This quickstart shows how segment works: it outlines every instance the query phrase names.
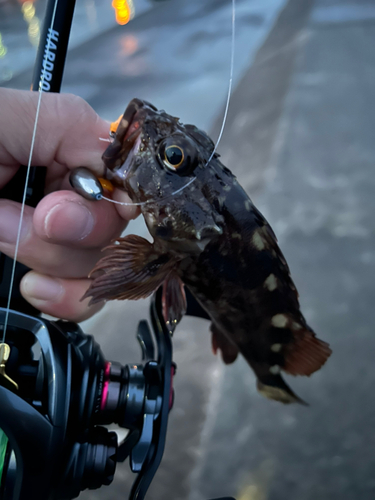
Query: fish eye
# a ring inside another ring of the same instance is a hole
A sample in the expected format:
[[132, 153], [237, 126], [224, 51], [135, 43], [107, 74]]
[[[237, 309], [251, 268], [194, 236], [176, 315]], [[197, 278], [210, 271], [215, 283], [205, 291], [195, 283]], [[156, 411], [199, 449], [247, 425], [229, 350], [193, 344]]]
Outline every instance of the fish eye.
[[190, 175], [198, 164], [196, 149], [194, 145], [190, 139], [180, 136], [174, 137], [172, 136], [162, 141], [158, 147], [158, 157], [162, 165], [168, 170], [183, 176]]
[[164, 154], [164, 160], [168, 167], [170, 164], [174, 170], [178, 168], [183, 163], [184, 159], [184, 153], [181, 147], [180, 147], [176, 145], [171, 145], [166, 148]]

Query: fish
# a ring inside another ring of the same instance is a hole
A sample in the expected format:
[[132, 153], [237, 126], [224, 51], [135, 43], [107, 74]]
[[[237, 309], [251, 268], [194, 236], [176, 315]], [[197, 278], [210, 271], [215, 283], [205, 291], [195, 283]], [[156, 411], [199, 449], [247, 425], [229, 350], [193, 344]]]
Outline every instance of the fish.
[[289, 267], [279, 247], [273, 230], [228, 168], [221, 163], [213, 142], [207, 134], [193, 125], [185, 125], [177, 118], [141, 99], [132, 99], [120, 120], [112, 142], [103, 154], [106, 178], [114, 185], [126, 191], [133, 202], [139, 205], [154, 243], [134, 234], [119, 238], [107, 248], [108, 253], [97, 264], [90, 275], [91, 283], [84, 297], [91, 297], [91, 303], [107, 300], [139, 299], [147, 297], [163, 285], [163, 314], [172, 332], [186, 312], [186, 286], [211, 319], [212, 348], [215, 354], [220, 351], [223, 362], [230, 365], [241, 354], [256, 374], [258, 391], [267, 398], [286, 403], [304, 403], [283, 380], [281, 373], [309, 376], [323, 366], [331, 353], [329, 345], [318, 338], [301, 313], [298, 293], [290, 275]]

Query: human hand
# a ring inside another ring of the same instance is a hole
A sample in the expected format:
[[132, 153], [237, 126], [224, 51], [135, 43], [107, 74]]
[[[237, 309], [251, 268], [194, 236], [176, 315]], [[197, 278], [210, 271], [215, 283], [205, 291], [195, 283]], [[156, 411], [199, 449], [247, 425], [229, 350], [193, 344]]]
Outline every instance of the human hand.
[[[89, 285], [87, 275], [101, 256], [101, 249], [122, 232], [128, 221], [139, 214], [135, 207], [116, 205], [106, 202], [90, 202], [71, 190], [68, 179], [70, 170], [79, 166], [86, 166], [99, 175], [104, 171], [101, 156], [106, 146], [98, 137], [108, 137], [109, 124], [98, 116], [86, 102], [77, 96], [43, 93], [31, 165], [47, 167], [46, 190], [47, 194], [34, 209], [26, 205], [17, 260], [34, 270], [25, 275], [21, 283], [21, 292], [25, 299], [42, 312], [58, 317], [75, 321], [82, 321], [96, 312], [102, 305], [88, 306], [89, 299], [79, 302]], [[39, 93], [0, 88], [0, 188], [4, 187], [16, 172], [20, 165], [27, 165], [29, 155]], [[0, 199], [0, 251], [12, 257], [14, 253], [21, 205], [5, 199]], [[130, 201], [125, 193], [116, 190], [113, 197], [118, 201]]]

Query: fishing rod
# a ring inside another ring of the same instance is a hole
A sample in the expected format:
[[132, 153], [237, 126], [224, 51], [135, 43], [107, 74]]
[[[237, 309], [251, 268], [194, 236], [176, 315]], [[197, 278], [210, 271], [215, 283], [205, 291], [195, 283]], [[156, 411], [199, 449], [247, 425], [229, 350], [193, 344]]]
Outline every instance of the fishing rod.
[[[143, 500], [163, 456], [169, 412], [173, 405], [173, 377], [177, 367], [172, 361], [171, 333], [162, 317], [162, 289], [154, 294], [150, 309], [150, 321], [143, 320], [139, 323], [136, 335], [141, 347], [142, 362], [125, 365], [107, 361], [93, 337], [84, 333], [77, 324], [63, 320], [51, 321], [40, 318], [40, 312], [25, 301], [19, 291], [19, 284], [28, 268], [1, 253], [0, 258], [0, 331], [4, 336], [0, 349], [0, 500], [68, 500], [76, 497], [85, 489], [97, 489], [112, 482], [117, 464], [129, 459], [131, 470], [137, 475], [129, 496], [129, 500]], [[35, 63], [32, 90], [42, 92], [60, 92], [75, 2], [74, 0], [48, 0], [43, 29]], [[35, 207], [44, 195], [45, 167], [22, 168], [0, 192], [0, 197], [20, 202]], [[126, 438], [119, 443], [116, 433], [110, 432], [104, 426], [113, 423], [128, 430]], [[207, 317], [206, 313], [188, 297], [188, 314]], [[23, 197], [25, 182], [28, 187]]]
[[[64, 69], [75, 5], [75, 0], [48, 0], [43, 27], [37, 53], [32, 80], [31, 90], [38, 91], [59, 93], [61, 88]], [[31, 167], [27, 178], [27, 167], [21, 167], [12, 179], [0, 192], [0, 198], [4, 198], [22, 203], [24, 185], [27, 181], [26, 204], [35, 208], [44, 195], [46, 167]], [[15, 264], [14, 281], [13, 288], [11, 286], [13, 265], [13, 259], [0, 252], [0, 307], [7, 307], [9, 291], [11, 289], [11, 303], [13, 308], [27, 314], [38, 314], [39, 312], [24, 299], [20, 292], [20, 281], [29, 269], [21, 263]]]

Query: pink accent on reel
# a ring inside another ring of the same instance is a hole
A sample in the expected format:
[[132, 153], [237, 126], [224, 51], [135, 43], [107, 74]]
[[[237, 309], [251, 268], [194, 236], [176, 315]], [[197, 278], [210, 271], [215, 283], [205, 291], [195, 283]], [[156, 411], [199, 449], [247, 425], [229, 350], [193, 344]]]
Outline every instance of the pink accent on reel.
[[100, 409], [102, 412], [104, 410], [106, 405], [108, 394], [109, 379], [110, 373], [111, 363], [107, 361], [105, 366], [104, 373], [104, 380], [101, 400]]

